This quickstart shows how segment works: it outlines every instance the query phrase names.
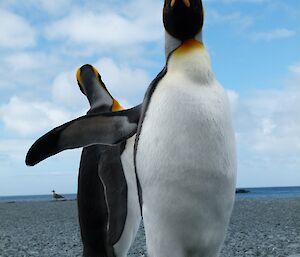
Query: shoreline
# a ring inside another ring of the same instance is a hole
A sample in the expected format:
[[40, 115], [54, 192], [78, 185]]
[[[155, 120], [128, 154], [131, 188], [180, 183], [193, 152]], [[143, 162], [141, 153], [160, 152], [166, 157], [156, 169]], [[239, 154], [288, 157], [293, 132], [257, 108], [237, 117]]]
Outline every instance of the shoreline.
[[40, 200], [32, 201], [28, 200], [18, 201], [19, 200], [13, 201], [0, 201], [0, 205], [6, 203], [6, 204], [23, 203], [43, 203], [47, 202], [45, 203], [54, 202], [75, 202], [78, 200], [76, 199], [59, 199], [57, 200]]
[[[75, 199], [63, 201], [57, 201], [9, 202], [11, 203], [0, 202], [0, 257], [20, 256], [41, 257], [72, 257], [81, 256], [82, 248], [77, 213], [77, 203]], [[244, 256], [279, 257], [284, 257], [300, 253], [300, 197], [276, 198], [241, 198], [237, 197], [235, 203], [234, 209], [227, 235], [220, 257], [240, 257]], [[145, 253], [145, 236], [142, 226], [139, 231], [136, 239], [129, 253], [128, 257], [138, 257]]]

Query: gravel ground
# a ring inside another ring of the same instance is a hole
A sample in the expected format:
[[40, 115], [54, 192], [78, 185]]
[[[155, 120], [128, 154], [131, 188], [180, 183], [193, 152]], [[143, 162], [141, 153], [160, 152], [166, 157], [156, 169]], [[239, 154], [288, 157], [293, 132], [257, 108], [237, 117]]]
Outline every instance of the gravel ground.
[[[80, 257], [82, 248], [77, 218], [77, 207], [75, 201], [34, 202], [0, 203], [0, 257]], [[291, 199], [240, 199], [236, 201], [234, 210], [227, 236], [222, 252], [221, 257], [248, 257], [252, 256], [273, 257], [284, 257], [291, 256], [300, 257], [300, 198], [295, 198]], [[142, 227], [129, 254], [130, 257], [140, 257], [145, 251], [145, 237]]]

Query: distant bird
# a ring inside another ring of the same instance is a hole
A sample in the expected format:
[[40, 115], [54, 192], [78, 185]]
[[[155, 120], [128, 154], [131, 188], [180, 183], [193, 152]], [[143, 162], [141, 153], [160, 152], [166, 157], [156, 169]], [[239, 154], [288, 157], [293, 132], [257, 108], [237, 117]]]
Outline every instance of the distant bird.
[[56, 193], [55, 194], [55, 190], [52, 190], [53, 195], [53, 199], [57, 200], [60, 199], [64, 199], [64, 197], [63, 196]]

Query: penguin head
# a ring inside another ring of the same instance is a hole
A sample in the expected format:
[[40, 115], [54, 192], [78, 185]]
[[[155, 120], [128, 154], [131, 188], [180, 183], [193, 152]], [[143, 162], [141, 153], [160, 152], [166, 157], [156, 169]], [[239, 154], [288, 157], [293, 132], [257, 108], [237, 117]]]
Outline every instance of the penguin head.
[[91, 89], [93, 85], [95, 85], [106, 92], [103, 92], [110, 95], [105, 85], [104, 84], [98, 71], [96, 68], [89, 64], [85, 64], [78, 69], [76, 73], [76, 77], [78, 85], [82, 93], [87, 96], [90, 87]]
[[[77, 82], [80, 89], [83, 94], [86, 95], [90, 102], [90, 103], [92, 107], [95, 101], [96, 103], [98, 99], [101, 95], [102, 96], [101, 98], [105, 99], [109, 99], [109, 104], [111, 107], [111, 111], [118, 111], [123, 110], [123, 108], [116, 99], [113, 98], [107, 89], [97, 69], [91, 65], [87, 64], [79, 68], [76, 73]], [[108, 104], [106, 103], [101, 103], [101, 102], [97, 104]]]
[[183, 42], [189, 39], [193, 39], [196, 35], [200, 33], [202, 29], [204, 21], [204, 15], [202, 1], [200, 0], [165, 0], [164, 4], [163, 13], [163, 20], [164, 26], [166, 30], [170, 35]]

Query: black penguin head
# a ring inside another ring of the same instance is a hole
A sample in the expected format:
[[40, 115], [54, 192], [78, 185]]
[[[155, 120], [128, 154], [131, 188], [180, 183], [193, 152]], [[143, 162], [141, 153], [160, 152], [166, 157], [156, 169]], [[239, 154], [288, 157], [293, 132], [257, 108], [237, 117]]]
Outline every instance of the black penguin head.
[[[100, 75], [96, 68], [89, 64], [87, 64], [82, 66], [82, 67], [78, 69], [76, 74], [77, 82], [82, 93], [87, 96], [91, 104], [96, 101], [97, 101], [97, 94], [107, 95], [106, 96], [111, 99], [111, 111], [118, 111], [123, 110], [123, 108], [119, 103], [118, 101], [114, 99], [106, 87], [103, 81], [102, 80]], [[106, 108], [104, 102], [102, 107], [102, 105], [97, 107], [99, 108], [93, 111], [104, 111], [103, 108]]]
[[163, 18], [164, 26], [167, 32], [174, 37], [182, 41], [194, 38], [202, 30], [204, 19], [203, 6], [201, 0], [165, 0], [164, 5], [163, 14]]
[[77, 82], [79, 87], [81, 91], [84, 95], [87, 95], [88, 91], [88, 88], [86, 88], [87, 86], [92, 84], [95, 83], [100, 84], [99, 86], [103, 87], [108, 94], [110, 94], [109, 93], [104, 84], [98, 71], [93, 66], [89, 64], [85, 64], [77, 70], [76, 75]]

